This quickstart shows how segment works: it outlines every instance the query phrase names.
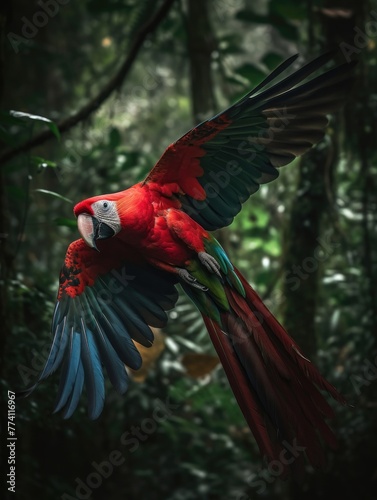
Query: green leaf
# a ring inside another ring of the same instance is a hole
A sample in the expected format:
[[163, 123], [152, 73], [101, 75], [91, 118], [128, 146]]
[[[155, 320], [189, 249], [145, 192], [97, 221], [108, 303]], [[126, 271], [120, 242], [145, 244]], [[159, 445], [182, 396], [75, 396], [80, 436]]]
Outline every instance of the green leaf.
[[1, 111], [0, 114], [0, 123], [8, 125], [16, 125], [20, 124], [20, 119], [12, 115], [10, 111]]
[[76, 219], [72, 219], [63, 217], [59, 217], [53, 220], [58, 226], [62, 226], [72, 228], [77, 229], [77, 223]]
[[27, 192], [23, 189], [17, 186], [11, 185], [12, 186], [7, 186], [7, 191], [11, 199], [17, 201], [23, 201], [27, 199]]
[[233, 76], [234, 75], [230, 76], [226, 76], [226, 81], [230, 83], [235, 85], [244, 87], [244, 80], [240, 78], [239, 80], [237, 77], [237, 75]]
[[306, 19], [308, 14], [306, 4], [295, 1], [289, 1], [285, 0], [283, 3], [281, 0], [272, 0], [270, 4], [270, 9], [271, 13], [278, 15], [284, 19], [295, 20], [299, 20], [301, 21]]
[[278, 22], [273, 24], [279, 32], [281, 36], [289, 40], [296, 41], [299, 39], [299, 34], [298, 29], [297, 27], [290, 23], [285, 22], [282, 18], [279, 18]]
[[10, 109], [9, 113], [12, 117], [23, 120], [31, 120], [38, 121], [44, 123], [46, 123], [49, 128], [54, 135], [55, 135], [58, 140], [60, 140], [60, 133], [58, 128], [56, 124], [48, 118], [23, 112], [11, 110]]
[[281, 248], [278, 240], [274, 239], [272, 239], [264, 244], [264, 251], [272, 256], [277, 257], [281, 254]]
[[246, 63], [236, 69], [236, 73], [250, 81], [253, 85], [255, 85], [261, 82], [265, 77], [265, 73], [258, 68], [256, 66], [249, 63]]
[[235, 18], [241, 21], [259, 24], [269, 24], [270, 20], [268, 16], [263, 15], [259, 15], [247, 9], [243, 9], [245, 10], [241, 10], [236, 14]]
[[32, 156], [31, 159], [32, 164], [38, 168], [40, 170], [47, 167], [56, 168], [57, 166], [57, 164], [56, 163], [41, 157], [37, 156]]
[[73, 203], [73, 201], [63, 196], [58, 193], [51, 191], [43, 189], [35, 189], [34, 191], [49, 195], [57, 198], [67, 202], [71, 204]]
[[263, 58], [261, 62], [266, 65], [269, 70], [273, 70], [275, 68], [281, 63], [284, 58], [280, 55], [273, 52], [268, 52]]
[[112, 149], [116, 149], [121, 143], [121, 135], [118, 129], [119, 128], [113, 127], [110, 129], [109, 136], [109, 147]]
[[141, 153], [138, 151], [126, 151], [122, 152], [121, 150], [120, 155], [122, 155], [122, 159], [121, 166], [122, 170], [128, 170], [135, 167], [136, 166], [140, 163]]
[[7, 144], [10, 144], [12, 140], [12, 136], [11, 135], [4, 127], [0, 126], [0, 140]]

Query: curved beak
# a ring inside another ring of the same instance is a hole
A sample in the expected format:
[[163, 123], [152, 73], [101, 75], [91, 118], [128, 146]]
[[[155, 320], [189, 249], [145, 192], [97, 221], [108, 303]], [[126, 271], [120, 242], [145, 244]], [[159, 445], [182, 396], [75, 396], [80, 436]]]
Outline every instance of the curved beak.
[[104, 223], [99, 221], [96, 217], [91, 216], [88, 214], [80, 214], [77, 219], [78, 229], [82, 237], [88, 246], [95, 249], [99, 251], [96, 244], [96, 240], [101, 239], [106, 239], [114, 236], [115, 232], [111, 227]]

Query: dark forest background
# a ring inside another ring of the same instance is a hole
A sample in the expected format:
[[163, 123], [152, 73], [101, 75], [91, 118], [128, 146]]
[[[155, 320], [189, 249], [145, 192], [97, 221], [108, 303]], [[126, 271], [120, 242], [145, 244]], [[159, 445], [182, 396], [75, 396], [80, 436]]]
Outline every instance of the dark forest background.
[[[369, 500], [377, 498], [377, 205], [376, 189], [377, 157], [377, 5], [376, 1], [328, 0], [164, 0], [40, 0], [1, 1], [0, 91], [1, 99], [0, 132], [1, 385], [2, 395], [2, 482], [8, 499], [146, 499], [150, 500], [233, 499], [348, 499]], [[69, 421], [52, 412], [59, 377], [50, 377], [30, 398], [16, 401], [16, 493], [6, 492], [7, 456], [6, 438], [7, 392], [30, 385], [43, 366], [50, 343], [50, 324], [61, 263], [67, 246], [78, 235], [72, 209], [74, 203], [89, 196], [123, 189], [142, 179], [167, 146], [197, 122], [223, 109], [260, 82], [277, 64], [298, 51], [303, 62], [335, 46], [340, 47], [338, 62], [358, 56], [357, 81], [344, 110], [331, 119], [325, 139], [305, 156], [282, 170], [280, 178], [254, 195], [232, 225], [216, 235], [234, 261], [308, 355], [319, 365], [324, 375], [342, 391], [351, 406], [334, 405], [336, 416], [332, 423], [340, 442], [337, 452], [327, 450], [327, 468], [319, 472], [308, 467], [302, 481], [281, 480], [278, 466], [264, 465], [236, 403], [195, 308], [182, 296], [164, 332], [156, 331], [156, 347], [145, 353], [145, 365], [125, 397], [120, 397], [108, 386], [105, 411], [97, 422], [86, 417], [85, 399]]]

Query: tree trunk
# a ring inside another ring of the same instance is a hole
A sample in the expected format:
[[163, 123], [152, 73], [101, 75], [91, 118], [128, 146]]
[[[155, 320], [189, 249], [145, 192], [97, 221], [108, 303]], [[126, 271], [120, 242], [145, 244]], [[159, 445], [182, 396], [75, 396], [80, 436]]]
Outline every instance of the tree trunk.
[[[323, 222], [327, 214], [333, 210], [332, 203], [335, 173], [339, 148], [339, 116], [332, 126], [329, 147], [322, 144], [303, 158], [300, 164], [299, 180], [286, 237], [286, 250], [284, 264], [285, 270], [284, 293], [285, 297], [284, 312], [284, 323], [288, 330], [309, 357], [314, 357], [317, 350], [316, 314], [319, 300], [321, 265], [336, 249], [337, 244], [331, 237], [331, 231], [328, 224], [325, 232]], [[312, 0], [308, 0], [307, 4], [309, 13], [309, 49], [314, 46], [313, 33], [320, 29], [323, 35], [323, 46], [321, 51], [334, 47], [347, 40], [349, 36], [354, 34], [353, 28], [356, 24], [354, 8], [351, 1], [343, 4], [341, 10], [336, 0], [326, 0], [323, 9], [317, 10], [317, 20]], [[304, 497], [308, 500], [316, 500], [320, 494], [324, 498], [331, 498], [337, 494], [336, 481], [329, 490], [321, 476], [317, 476], [317, 480], [303, 485], [292, 482], [290, 489], [290, 499], [300, 500]], [[316, 21], [316, 30], [313, 28]]]
[[[321, 221], [330, 210], [333, 191], [333, 181], [338, 149], [338, 127], [335, 123], [330, 145], [322, 145], [312, 150], [301, 160], [299, 168], [299, 178], [295, 198], [293, 202], [289, 221], [285, 236], [283, 268], [284, 270], [283, 295], [285, 299], [283, 306], [284, 324], [289, 332], [309, 357], [315, 355], [317, 346], [315, 319], [318, 303], [319, 281], [321, 273], [321, 262], [326, 260], [335, 248], [328, 230], [323, 234]], [[315, 9], [312, 0], [307, 0], [308, 16], [308, 53], [322, 51], [338, 45], [352, 33], [355, 20], [354, 15], [346, 16], [342, 15], [334, 0], [328, 0], [323, 9]], [[315, 23], [319, 23], [324, 36], [322, 48], [315, 47], [314, 41]]]
[[332, 251], [331, 244], [326, 237], [321, 237], [321, 221], [329, 206], [329, 202], [327, 180], [333, 163], [329, 154], [329, 147], [312, 150], [301, 162], [299, 168], [299, 178], [296, 195], [293, 201], [288, 227], [285, 236], [284, 270], [283, 293], [285, 300], [283, 305], [284, 319], [284, 325], [290, 334], [298, 343], [306, 355], [313, 356], [317, 349], [315, 319], [317, 307], [320, 270], [320, 264]]
[[[194, 126], [205, 119], [212, 117], [217, 111], [212, 74], [212, 53], [217, 47], [216, 37], [211, 26], [209, 10], [211, 2], [204, 2], [200, 0], [189, 0], [188, 5], [187, 27], [188, 47], [188, 54], [190, 65], [190, 83], [192, 110]], [[229, 240], [228, 233], [222, 229], [215, 231], [215, 236], [227, 253], [229, 249]]]
[[188, 5], [187, 29], [188, 45], [188, 53], [190, 64], [190, 75], [193, 117], [196, 124], [206, 118], [210, 117], [215, 112], [215, 100], [213, 88], [211, 65], [212, 59], [212, 53], [216, 46], [215, 38], [213, 34], [209, 16], [209, 3], [202, 0], [189, 0]]

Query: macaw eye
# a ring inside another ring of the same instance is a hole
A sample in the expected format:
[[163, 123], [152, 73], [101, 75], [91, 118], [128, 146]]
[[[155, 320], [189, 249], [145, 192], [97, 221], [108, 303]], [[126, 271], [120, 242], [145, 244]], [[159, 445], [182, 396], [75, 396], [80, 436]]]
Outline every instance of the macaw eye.
[[102, 206], [103, 209], [106, 210], [108, 209], [110, 205], [108, 201], [103, 201]]

